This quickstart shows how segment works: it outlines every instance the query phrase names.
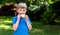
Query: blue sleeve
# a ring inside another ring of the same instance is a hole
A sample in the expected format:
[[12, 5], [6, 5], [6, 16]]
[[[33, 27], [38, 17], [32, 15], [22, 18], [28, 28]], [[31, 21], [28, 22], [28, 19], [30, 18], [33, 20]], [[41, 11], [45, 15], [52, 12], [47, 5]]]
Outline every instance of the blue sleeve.
[[17, 20], [16, 16], [15, 15], [12, 19], [12, 24], [15, 24]]
[[32, 23], [29, 17], [28, 19], [29, 23], [32, 24]]

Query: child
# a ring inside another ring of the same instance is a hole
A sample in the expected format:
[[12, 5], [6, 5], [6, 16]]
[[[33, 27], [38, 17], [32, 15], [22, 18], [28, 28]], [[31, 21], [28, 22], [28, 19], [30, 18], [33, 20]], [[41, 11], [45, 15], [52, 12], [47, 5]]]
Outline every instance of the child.
[[31, 22], [29, 18], [26, 14], [27, 9], [27, 5], [24, 3], [19, 3], [17, 6], [16, 10], [17, 14], [17, 15], [13, 17], [12, 22], [13, 26], [12, 27], [14, 28], [12, 28], [14, 31], [13, 35], [28, 35], [28, 30], [31, 30], [32, 28]]

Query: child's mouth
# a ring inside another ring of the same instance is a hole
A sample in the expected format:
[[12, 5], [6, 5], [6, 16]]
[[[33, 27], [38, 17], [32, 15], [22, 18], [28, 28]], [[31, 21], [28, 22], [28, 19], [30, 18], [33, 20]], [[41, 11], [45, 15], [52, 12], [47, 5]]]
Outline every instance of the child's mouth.
[[25, 14], [21, 14], [21, 17], [24, 18], [25, 16]]

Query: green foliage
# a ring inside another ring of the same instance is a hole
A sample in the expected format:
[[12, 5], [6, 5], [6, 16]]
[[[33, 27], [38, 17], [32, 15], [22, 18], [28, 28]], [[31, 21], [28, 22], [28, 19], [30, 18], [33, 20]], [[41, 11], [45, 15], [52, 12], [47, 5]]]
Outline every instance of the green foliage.
[[7, 2], [11, 2], [11, 0], [0, 0], [0, 4], [6, 3]]
[[36, 5], [31, 5], [28, 9], [32, 12], [38, 9], [39, 8], [41, 7]]
[[45, 11], [46, 12], [42, 15], [43, 19], [42, 19], [44, 23], [48, 24], [51, 20], [52, 22], [55, 15], [52, 14], [54, 14], [52, 10], [52, 9], [49, 8], [49, 10]]
[[54, 2], [52, 5], [51, 3], [51, 8], [55, 10], [60, 10], [60, 1], [58, 1]]

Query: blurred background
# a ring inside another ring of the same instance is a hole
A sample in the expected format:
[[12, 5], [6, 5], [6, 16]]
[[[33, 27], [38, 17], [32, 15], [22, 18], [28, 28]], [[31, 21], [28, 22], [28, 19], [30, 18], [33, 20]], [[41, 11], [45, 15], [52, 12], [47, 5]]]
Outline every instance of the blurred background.
[[12, 35], [13, 34], [12, 25], [12, 18], [15, 14], [15, 9], [17, 4], [21, 2], [25, 2], [26, 3], [28, 7], [26, 15], [27, 14], [29, 16], [32, 22], [33, 29], [30, 31], [29, 30], [29, 35], [60, 35], [60, 0], [0, 0], [0, 35]]

